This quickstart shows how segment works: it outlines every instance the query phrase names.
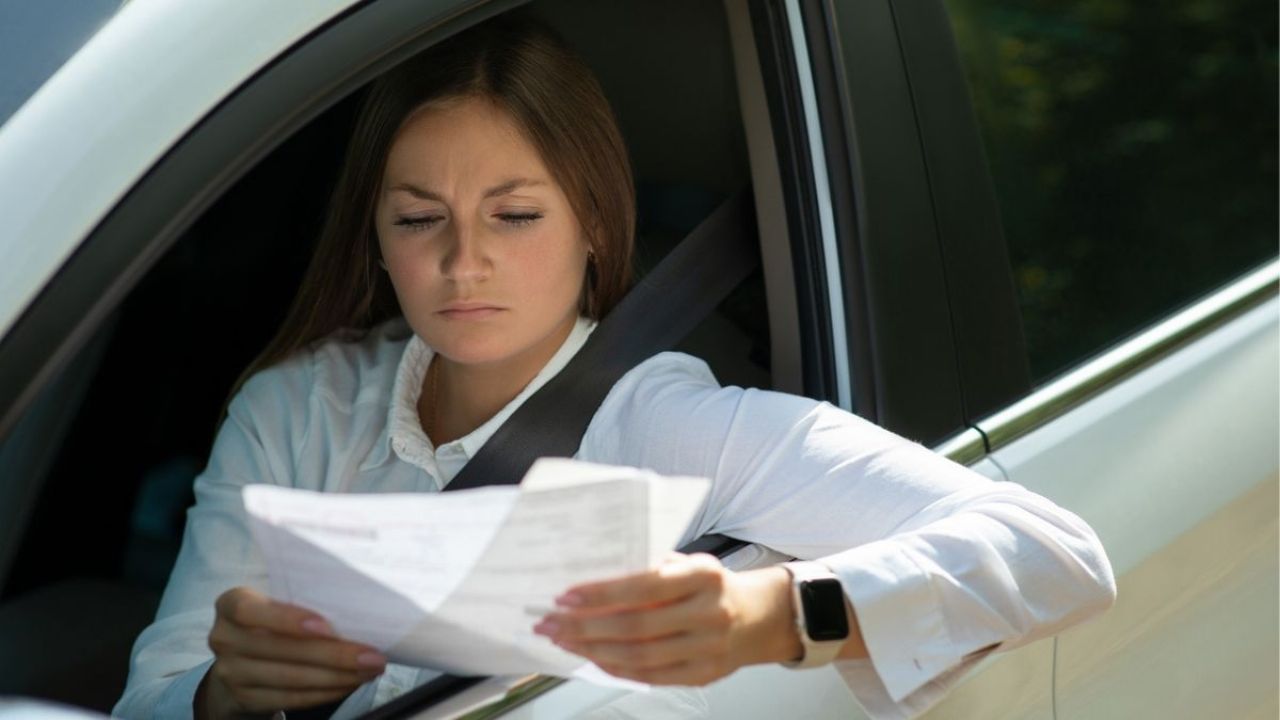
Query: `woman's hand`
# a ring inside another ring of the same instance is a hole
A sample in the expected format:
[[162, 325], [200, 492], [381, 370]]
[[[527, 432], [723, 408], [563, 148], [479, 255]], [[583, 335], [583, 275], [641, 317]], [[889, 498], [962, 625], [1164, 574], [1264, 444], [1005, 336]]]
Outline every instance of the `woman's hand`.
[[324, 619], [303, 608], [273, 601], [251, 588], [239, 587], [224, 592], [215, 602], [216, 618], [207, 640], [216, 658], [197, 692], [195, 703], [196, 718], [220, 718], [313, 706], [336, 701], [385, 670], [386, 658], [372, 648], [339, 639]]
[[724, 568], [716, 557], [706, 554], [685, 555], [673, 552], [663, 564], [649, 571], [612, 580], [576, 585], [556, 599], [558, 607], [533, 628], [536, 633], [546, 635], [562, 648], [585, 657], [615, 676], [653, 684], [704, 685], [727, 675], [745, 665], [789, 660], [800, 656], [802, 649], [796, 633], [791, 606], [789, 573], [780, 567], [737, 573]]

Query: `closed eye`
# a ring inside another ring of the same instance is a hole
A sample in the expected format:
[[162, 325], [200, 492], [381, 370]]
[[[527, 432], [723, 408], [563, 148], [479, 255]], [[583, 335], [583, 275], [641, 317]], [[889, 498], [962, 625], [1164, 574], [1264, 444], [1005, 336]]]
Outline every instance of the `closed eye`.
[[495, 215], [504, 222], [508, 224], [517, 226], [529, 224], [543, 217], [542, 213], [500, 213]]
[[443, 216], [435, 215], [429, 216], [405, 217], [400, 217], [395, 220], [393, 224], [397, 226], [407, 227], [412, 230], [428, 229], [444, 218]]

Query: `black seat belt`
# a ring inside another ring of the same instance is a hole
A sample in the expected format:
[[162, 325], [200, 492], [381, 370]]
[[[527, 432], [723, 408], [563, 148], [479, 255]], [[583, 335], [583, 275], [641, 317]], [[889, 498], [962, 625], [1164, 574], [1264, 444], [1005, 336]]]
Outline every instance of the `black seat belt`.
[[[700, 224], [627, 294], [622, 301], [600, 322], [582, 348], [562, 370], [522, 404], [443, 490], [451, 491], [488, 485], [518, 484], [534, 461], [543, 456], [573, 457], [590, 422], [610, 390], [625, 373], [650, 356], [673, 347], [711, 313], [720, 302], [760, 264], [756, 247], [757, 229], [750, 187], [735, 193]], [[396, 720], [409, 717], [477, 683], [484, 678], [442, 675], [363, 715], [360, 720]], [[709, 535], [680, 548], [682, 552], [708, 552], [721, 555], [745, 543], [718, 535]]]

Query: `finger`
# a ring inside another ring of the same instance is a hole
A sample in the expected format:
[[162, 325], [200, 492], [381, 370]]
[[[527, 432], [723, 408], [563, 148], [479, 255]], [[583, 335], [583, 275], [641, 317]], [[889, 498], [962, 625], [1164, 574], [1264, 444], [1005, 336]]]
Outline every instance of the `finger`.
[[376, 650], [367, 646], [340, 640], [321, 638], [296, 638], [257, 628], [247, 629], [229, 624], [215, 625], [209, 637], [210, 648], [220, 657], [238, 656], [264, 660], [288, 662], [349, 671], [380, 670], [386, 666], [387, 658]]
[[295, 710], [330, 703], [345, 697], [351, 692], [345, 689], [323, 690], [287, 690], [260, 688], [245, 688], [234, 691], [233, 698], [246, 711], [253, 713], [265, 713], [280, 710]]
[[238, 587], [221, 594], [214, 604], [218, 616], [240, 626], [266, 628], [275, 632], [300, 637], [336, 637], [332, 628], [321, 616], [304, 608], [274, 601], [256, 590], [244, 587]]
[[377, 671], [370, 669], [359, 671], [346, 670], [293, 663], [281, 662], [244, 657], [239, 657], [224, 663], [218, 663], [220, 677], [226, 685], [244, 688], [256, 688], [290, 690], [326, 690], [341, 689], [352, 690], [378, 675]]
[[727, 630], [729, 625], [728, 611], [718, 603], [715, 595], [707, 595], [687, 601], [651, 608], [618, 611], [604, 614], [593, 613], [559, 612], [550, 614], [534, 627], [534, 632], [554, 639], [589, 642], [598, 641], [637, 640], [653, 639], [691, 630]]
[[701, 591], [714, 589], [723, 585], [724, 569], [712, 555], [696, 554], [671, 560], [644, 572], [607, 580], [580, 584], [572, 587], [556, 599], [558, 605], [580, 609], [651, 605], [675, 601]]
[[599, 665], [609, 665], [631, 669], [651, 669], [665, 667], [728, 652], [724, 641], [702, 634], [685, 633], [649, 641], [620, 642], [610, 641], [588, 642], [560, 641], [555, 643], [567, 651], [583, 656]]

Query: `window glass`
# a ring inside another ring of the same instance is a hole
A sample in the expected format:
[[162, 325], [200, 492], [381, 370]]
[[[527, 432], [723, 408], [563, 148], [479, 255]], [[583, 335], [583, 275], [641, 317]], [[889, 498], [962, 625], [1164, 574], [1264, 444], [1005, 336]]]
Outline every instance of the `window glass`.
[[999, 200], [1035, 381], [1040, 382], [1195, 300], [1275, 255], [1277, 219], [1277, 5], [1269, 0], [1169, 0], [1158, 4], [1133, 0], [947, 0]]

